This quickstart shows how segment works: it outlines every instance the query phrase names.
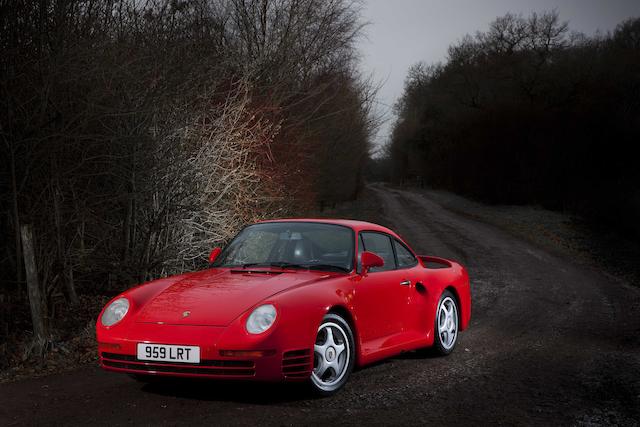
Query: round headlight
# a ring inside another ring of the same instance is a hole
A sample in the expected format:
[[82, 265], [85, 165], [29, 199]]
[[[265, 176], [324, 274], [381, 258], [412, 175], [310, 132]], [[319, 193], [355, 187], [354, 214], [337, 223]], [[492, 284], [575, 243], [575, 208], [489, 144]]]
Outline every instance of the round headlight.
[[124, 318], [128, 311], [129, 307], [129, 300], [123, 297], [116, 300], [109, 304], [102, 314], [101, 321], [102, 325], [107, 326], [111, 326], [115, 324]]
[[246, 326], [247, 331], [252, 334], [259, 334], [269, 329], [273, 325], [277, 314], [276, 309], [272, 304], [268, 304], [257, 307], [247, 319]]

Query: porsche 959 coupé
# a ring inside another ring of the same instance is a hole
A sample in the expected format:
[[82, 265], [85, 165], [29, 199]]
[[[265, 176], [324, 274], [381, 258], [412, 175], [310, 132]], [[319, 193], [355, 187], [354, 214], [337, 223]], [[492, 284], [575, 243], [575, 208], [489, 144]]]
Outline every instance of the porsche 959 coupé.
[[314, 391], [323, 395], [333, 394], [344, 385], [353, 369], [407, 351], [426, 348], [442, 356], [454, 350], [460, 332], [470, 323], [471, 303], [468, 273], [459, 263], [437, 257], [416, 255], [406, 242], [390, 229], [375, 224], [352, 220], [286, 219], [260, 222], [246, 227], [222, 250], [218, 247], [211, 252], [209, 269], [152, 281], [124, 292], [109, 302], [99, 316], [96, 326], [100, 366], [107, 370], [128, 373], [142, 380], [162, 376], [244, 380], [307, 382]]

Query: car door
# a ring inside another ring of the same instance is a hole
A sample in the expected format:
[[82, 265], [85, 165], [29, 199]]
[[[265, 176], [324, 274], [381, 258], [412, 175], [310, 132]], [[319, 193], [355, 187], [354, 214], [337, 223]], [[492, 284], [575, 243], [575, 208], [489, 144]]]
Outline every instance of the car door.
[[354, 299], [354, 306], [361, 328], [360, 333], [365, 353], [379, 350], [395, 344], [393, 338], [403, 333], [405, 329], [405, 311], [409, 296], [410, 287], [402, 283], [405, 273], [398, 270], [397, 266], [392, 237], [384, 233], [364, 231], [360, 233], [358, 248], [359, 254], [364, 250], [372, 252], [384, 259], [383, 267], [372, 268], [367, 274], [362, 276], [357, 288]]
[[422, 269], [417, 258], [412, 252], [404, 243], [393, 237], [393, 246], [396, 257], [397, 266], [397, 270], [401, 284], [410, 290], [407, 296], [403, 313], [404, 329], [409, 340], [424, 335], [426, 329], [424, 323], [424, 308], [425, 298], [424, 294], [419, 291], [420, 286], [424, 290], [424, 282], [417, 287], [416, 286], [421, 280], [422, 274]]

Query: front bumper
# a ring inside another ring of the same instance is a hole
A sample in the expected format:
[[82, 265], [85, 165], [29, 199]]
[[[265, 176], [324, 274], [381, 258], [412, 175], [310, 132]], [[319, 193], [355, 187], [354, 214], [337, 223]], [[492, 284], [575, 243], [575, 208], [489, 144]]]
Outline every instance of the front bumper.
[[[109, 371], [157, 376], [266, 381], [302, 381], [309, 378], [313, 367], [313, 355], [310, 346], [290, 345], [284, 340], [273, 335], [258, 338], [249, 337], [245, 340], [235, 334], [232, 339], [227, 336], [229, 331], [222, 327], [149, 324], [136, 323], [134, 327], [126, 328], [117, 334], [112, 331], [102, 331], [98, 335], [99, 364], [102, 368]], [[200, 363], [182, 363], [146, 361], [137, 359], [137, 344], [142, 342], [147, 343], [200, 346]]]

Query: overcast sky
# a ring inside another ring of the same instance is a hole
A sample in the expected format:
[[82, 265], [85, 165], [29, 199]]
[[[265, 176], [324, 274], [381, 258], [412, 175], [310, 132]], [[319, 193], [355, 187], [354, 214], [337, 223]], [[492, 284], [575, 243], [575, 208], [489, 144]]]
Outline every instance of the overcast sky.
[[402, 92], [404, 79], [409, 66], [419, 61], [430, 63], [445, 60], [448, 46], [460, 39], [464, 35], [486, 30], [493, 19], [508, 12], [528, 14], [534, 11], [557, 10], [561, 19], [569, 21], [570, 29], [588, 34], [598, 31], [606, 32], [615, 28], [616, 24], [628, 17], [640, 16], [640, 0], [365, 0], [363, 13], [365, 21], [370, 23], [366, 29], [367, 36], [360, 44], [362, 56], [362, 69], [365, 75], [372, 75], [378, 81], [385, 82], [379, 94], [379, 106], [386, 114], [387, 122], [380, 130], [376, 139], [377, 145], [386, 142], [393, 119], [390, 108]]

